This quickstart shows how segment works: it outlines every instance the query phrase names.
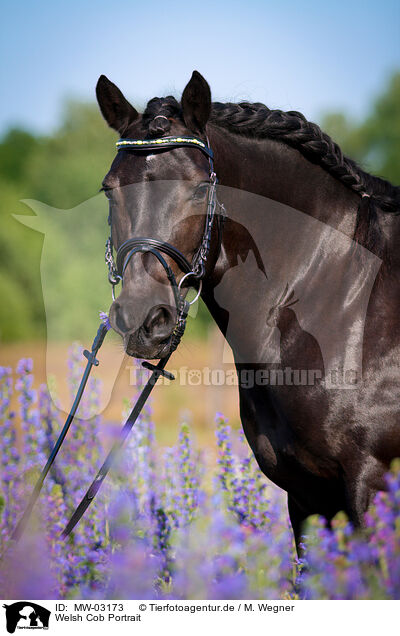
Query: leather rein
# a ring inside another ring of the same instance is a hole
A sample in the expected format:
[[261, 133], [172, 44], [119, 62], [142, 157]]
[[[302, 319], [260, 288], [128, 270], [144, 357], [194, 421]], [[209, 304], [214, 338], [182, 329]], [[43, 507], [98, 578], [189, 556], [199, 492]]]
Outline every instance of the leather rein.
[[[169, 243], [147, 237], [137, 237], [126, 240], [118, 248], [115, 262], [113, 256], [113, 246], [111, 234], [106, 243], [105, 260], [109, 270], [108, 278], [112, 288], [113, 299], [115, 300], [115, 287], [119, 282], [123, 282], [124, 275], [131, 258], [138, 253], [150, 253], [154, 255], [163, 267], [173, 291], [177, 314], [176, 323], [171, 337], [170, 348], [171, 353], [176, 349], [184, 332], [188, 313], [190, 305], [197, 301], [201, 292], [202, 284], [206, 271], [206, 265], [210, 250], [212, 232], [215, 216], [218, 230], [218, 236], [217, 259], [220, 251], [222, 240], [222, 232], [225, 213], [224, 206], [218, 202], [216, 194], [217, 178], [214, 170], [212, 150], [208, 144], [195, 137], [168, 136], [156, 139], [120, 139], [116, 144], [118, 151], [132, 150], [142, 152], [146, 152], [158, 150], [171, 150], [182, 147], [189, 147], [198, 148], [209, 159], [209, 179], [206, 216], [203, 236], [199, 247], [190, 263], [179, 249]], [[198, 292], [195, 298], [189, 304], [182, 293], [182, 285], [188, 278], [192, 278], [198, 285]], [[176, 263], [184, 275], [178, 283], [174, 273], [162, 254], [166, 255]], [[219, 213], [215, 214], [218, 206]], [[112, 219], [108, 218], [111, 226]]]

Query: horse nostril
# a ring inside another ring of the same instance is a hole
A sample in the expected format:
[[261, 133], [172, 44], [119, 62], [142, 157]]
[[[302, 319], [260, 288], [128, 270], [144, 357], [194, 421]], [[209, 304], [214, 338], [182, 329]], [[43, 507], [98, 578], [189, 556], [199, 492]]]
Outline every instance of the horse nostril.
[[130, 313], [129, 308], [115, 300], [110, 309], [109, 318], [113, 326], [119, 334], [123, 335], [130, 331], [131, 327], [130, 322]]
[[143, 324], [143, 328], [147, 336], [155, 337], [160, 340], [170, 335], [173, 324], [173, 316], [170, 308], [161, 305], [152, 309], [147, 316]]

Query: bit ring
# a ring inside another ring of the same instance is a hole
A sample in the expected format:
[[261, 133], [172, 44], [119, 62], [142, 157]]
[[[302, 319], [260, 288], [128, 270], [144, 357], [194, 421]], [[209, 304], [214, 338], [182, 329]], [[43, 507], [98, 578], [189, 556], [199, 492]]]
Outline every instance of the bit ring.
[[[179, 291], [181, 291], [181, 287], [184, 280], [190, 276], [196, 276], [195, 272], [191, 271], [187, 273], [179, 280], [178, 287]], [[199, 298], [202, 290], [202, 281], [200, 278], [199, 284], [199, 288], [197, 293], [195, 297], [192, 301], [188, 302], [189, 305], [193, 305]]]

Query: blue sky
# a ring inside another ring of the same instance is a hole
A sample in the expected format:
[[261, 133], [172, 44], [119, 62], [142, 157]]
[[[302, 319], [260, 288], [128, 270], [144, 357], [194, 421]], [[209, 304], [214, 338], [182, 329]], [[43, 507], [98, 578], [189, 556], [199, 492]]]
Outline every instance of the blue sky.
[[264, 102], [271, 107], [300, 110], [309, 118], [317, 119], [323, 111], [341, 109], [357, 118], [365, 114], [373, 98], [383, 88], [392, 71], [400, 68], [400, 3], [396, 0], [375, 1], [339, 0], [333, 2], [277, 0], [210, 1], [154, 0], [139, 3], [132, 0], [96, 1], [3, 0], [0, 33], [1, 75], [0, 134], [9, 126], [17, 124], [43, 132], [49, 131], [59, 123], [64, 98], [93, 99], [97, 77], [103, 72], [118, 85], [132, 102], [140, 106], [155, 95], [180, 94], [195, 67], [209, 80], [214, 100], [226, 101], [248, 100]]

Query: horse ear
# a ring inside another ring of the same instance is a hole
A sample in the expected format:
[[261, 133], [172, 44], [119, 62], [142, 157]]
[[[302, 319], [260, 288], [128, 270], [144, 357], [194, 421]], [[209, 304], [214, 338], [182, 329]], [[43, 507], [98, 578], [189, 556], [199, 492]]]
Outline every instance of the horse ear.
[[101, 74], [96, 86], [96, 94], [98, 103], [102, 114], [109, 126], [118, 132], [122, 135], [127, 128], [139, 115], [135, 108], [127, 101], [122, 93], [115, 84], [114, 84], [105, 76]]
[[183, 92], [181, 101], [183, 117], [186, 127], [195, 132], [203, 132], [211, 112], [211, 92], [208, 84], [201, 74], [194, 70], [189, 82]]

